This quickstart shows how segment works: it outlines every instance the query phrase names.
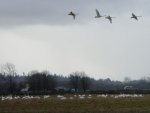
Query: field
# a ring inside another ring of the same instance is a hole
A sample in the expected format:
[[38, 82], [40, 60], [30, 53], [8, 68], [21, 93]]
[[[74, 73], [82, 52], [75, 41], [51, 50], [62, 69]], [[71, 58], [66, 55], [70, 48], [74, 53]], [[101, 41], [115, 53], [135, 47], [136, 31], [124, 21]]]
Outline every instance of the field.
[[38, 96], [32, 97], [34, 96], [30, 96], [18, 97], [20, 96], [14, 97], [10, 96], [6, 97], [1, 97], [0, 104], [0, 113], [150, 113], [150, 95], [62, 95], [64, 96], [58, 95], [53, 95], [49, 96]]

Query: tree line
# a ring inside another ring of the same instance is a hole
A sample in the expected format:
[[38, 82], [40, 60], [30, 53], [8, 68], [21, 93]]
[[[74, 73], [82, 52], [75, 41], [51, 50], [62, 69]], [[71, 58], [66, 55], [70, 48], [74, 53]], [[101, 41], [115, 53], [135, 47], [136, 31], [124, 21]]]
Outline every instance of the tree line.
[[40, 94], [59, 93], [65, 92], [72, 93], [78, 93], [95, 92], [117, 91], [124, 90], [124, 87], [128, 86], [132, 86], [134, 90], [150, 90], [150, 78], [148, 77], [143, 78], [139, 80], [130, 80], [129, 78], [125, 78], [125, 80], [123, 82], [119, 81], [114, 81], [109, 78], [105, 79], [99, 79], [97, 80], [88, 76], [85, 72], [77, 72], [77, 71], [72, 73], [67, 76], [52, 74], [47, 71], [37, 72], [39, 71], [32, 71], [27, 74], [27, 76], [24, 72], [22, 75], [17, 74], [16, 72], [15, 65], [14, 65], [10, 63], [7, 63], [1, 66], [0, 81], [0, 93], [1, 95], [8, 94]]

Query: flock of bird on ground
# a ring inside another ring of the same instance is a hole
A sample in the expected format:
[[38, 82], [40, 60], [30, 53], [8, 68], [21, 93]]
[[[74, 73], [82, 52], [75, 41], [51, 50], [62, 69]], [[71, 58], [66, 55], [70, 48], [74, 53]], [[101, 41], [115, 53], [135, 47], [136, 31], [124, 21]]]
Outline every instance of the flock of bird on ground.
[[[110, 21], [111, 25], [112, 23], [112, 18], [116, 18], [114, 17], [109, 16], [111, 15], [106, 16], [108, 15], [101, 15], [97, 9], [95, 9], [96, 13], [95, 19], [96, 18], [106, 17], [104, 18], [107, 19]], [[76, 16], [80, 14], [76, 13], [75, 13], [72, 11], [67, 15], [73, 16], [74, 21], [75, 20]], [[138, 20], [138, 17], [142, 17], [143, 16], [138, 16], [133, 13], [132, 12], [132, 17], [130, 18], [134, 18], [132, 19]]]
[[50, 95], [36, 96], [29, 95], [19, 96], [14, 96], [10, 95], [6, 96], [1, 96], [0, 99], [1, 101], [10, 100], [28, 100], [35, 99], [33, 100], [38, 99], [45, 99], [43, 100], [47, 99], [51, 99], [49, 98], [64, 100], [70, 99], [71, 100], [78, 99], [82, 100], [86, 99], [99, 98], [111, 98], [115, 99], [124, 98], [142, 98], [145, 96], [141, 94], [122, 94], [114, 95], [110, 94], [112, 95], [106, 94], [100, 94], [96, 95], [86, 94], [79, 95], [81, 94], [77, 95], [76, 94], [74, 95], [59, 95], [55, 96], [54, 94], [54, 96]]

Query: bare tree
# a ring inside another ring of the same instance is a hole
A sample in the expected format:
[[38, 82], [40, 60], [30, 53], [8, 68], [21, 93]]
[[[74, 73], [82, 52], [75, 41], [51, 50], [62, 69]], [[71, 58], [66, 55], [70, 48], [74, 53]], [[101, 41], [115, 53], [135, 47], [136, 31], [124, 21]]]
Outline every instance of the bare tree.
[[15, 65], [11, 63], [7, 63], [1, 66], [1, 73], [3, 73], [5, 75], [9, 75], [14, 76], [16, 73]]
[[81, 85], [83, 89], [83, 90], [85, 93], [87, 89], [88, 89], [90, 85], [90, 77], [87, 76], [85, 72], [81, 72], [80, 74], [81, 78]]
[[8, 85], [9, 93], [13, 94], [12, 93], [14, 92], [15, 86], [15, 81], [13, 81], [13, 77], [15, 76], [16, 72], [15, 65], [11, 63], [7, 63], [1, 66], [1, 71], [4, 75], [8, 77]]
[[88, 88], [89, 88], [90, 84], [90, 79], [86, 74], [85, 72], [75, 72], [71, 74], [70, 75], [70, 81], [76, 92], [77, 90], [81, 85], [81, 87], [85, 93]]
[[124, 83], [130, 83], [131, 79], [132, 78], [126, 77], [124, 79]]
[[80, 73], [78, 72], [72, 72], [74, 73], [70, 74], [70, 78], [69, 76], [70, 80], [70, 82], [72, 86], [75, 90], [76, 93], [79, 87], [80, 77]]

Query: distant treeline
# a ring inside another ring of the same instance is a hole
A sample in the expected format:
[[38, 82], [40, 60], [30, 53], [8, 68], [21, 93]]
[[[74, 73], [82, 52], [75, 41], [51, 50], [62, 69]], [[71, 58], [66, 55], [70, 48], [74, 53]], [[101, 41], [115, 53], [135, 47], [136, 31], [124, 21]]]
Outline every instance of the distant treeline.
[[16, 73], [14, 64], [7, 63], [6, 64], [2, 66], [0, 76], [0, 93], [1, 95], [16, 94], [45, 94], [64, 93], [115, 93], [113, 94], [120, 93], [150, 93], [150, 80], [149, 78], [145, 78], [138, 80], [131, 80], [127, 77], [124, 82], [118, 81], [114, 81], [108, 78], [107, 79], [103, 79], [95, 80], [96, 79], [90, 77], [84, 72], [74, 72], [68, 75], [67, 77], [62, 75], [52, 74], [47, 71], [40, 72], [36, 71], [32, 71], [27, 74], [19, 75]]

